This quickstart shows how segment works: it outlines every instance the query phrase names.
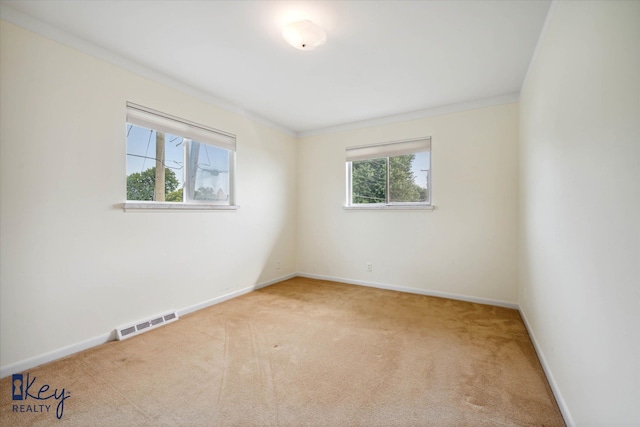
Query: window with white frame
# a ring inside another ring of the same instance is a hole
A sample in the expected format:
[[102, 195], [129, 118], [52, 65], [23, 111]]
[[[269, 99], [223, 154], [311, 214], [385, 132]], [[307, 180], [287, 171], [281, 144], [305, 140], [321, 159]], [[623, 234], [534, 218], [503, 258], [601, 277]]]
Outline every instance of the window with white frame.
[[372, 207], [431, 206], [431, 138], [424, 138], [346, 148], [347, 192], [347, 207]]
[[127, 202], [140, 202], [159, 207], [169, 202], [195, 205], [234, 206], [234, 173], [236, 142], [235, 136], [215, 129], [131, 103], [127, 103], [127, 142], [126, 147], [127, 191]]

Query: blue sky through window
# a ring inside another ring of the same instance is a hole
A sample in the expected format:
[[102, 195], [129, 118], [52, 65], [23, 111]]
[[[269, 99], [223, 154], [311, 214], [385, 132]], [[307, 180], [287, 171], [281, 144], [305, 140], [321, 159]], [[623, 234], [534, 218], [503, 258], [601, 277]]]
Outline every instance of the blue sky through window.
[[[137, 172], [141, 172], [147, 169], [155, 167], [156, 144], [156, 131], [134, 125], [127, 124], [127, 175]], [[165, 165], [175, 173], [179, 183], [179, 188], [183, 188], [184, 178], [184, 145], [182, 137], [177, 136], [165, 133]]]
[[411, 166], [414, 177], [414, 182], [421, 187], [426, 188], [428, 176], [428, 170], [430, 166], [430, 152], [418, 152], [420, 153], [415, 153], [415, 157], [413, 161]]

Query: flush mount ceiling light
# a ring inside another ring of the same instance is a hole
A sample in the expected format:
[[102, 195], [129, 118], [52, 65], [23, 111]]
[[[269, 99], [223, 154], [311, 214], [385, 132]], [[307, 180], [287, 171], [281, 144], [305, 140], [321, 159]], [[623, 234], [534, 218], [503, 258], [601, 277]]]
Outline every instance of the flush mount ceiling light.
[[325, 31], [319, 26], [308, 20], [303, 20], [299, 21], [293, 22], [284, 27], [283, 32], [283, 37], [289, 44], [298, 49], [303, 50], [311, 50], [325, 43], [327, 38]]

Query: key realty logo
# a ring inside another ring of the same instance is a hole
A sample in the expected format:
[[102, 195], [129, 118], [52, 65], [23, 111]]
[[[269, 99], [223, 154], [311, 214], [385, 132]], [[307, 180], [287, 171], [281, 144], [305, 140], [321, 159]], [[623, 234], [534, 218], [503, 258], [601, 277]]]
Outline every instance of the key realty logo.
[[71, 393], [63, 388], [58, 391], [58, 388], [52, 389], [49, 384], [36, 385], [37, 377], [26, 374], [13, 374], [12, 379], [12, 412], [27, 413], [36, 413], [49, 412], [55, 404], [55, 413], [57, 419], [61, 419], [64, 412], [64, 403], [66, 399], [70, 398]]

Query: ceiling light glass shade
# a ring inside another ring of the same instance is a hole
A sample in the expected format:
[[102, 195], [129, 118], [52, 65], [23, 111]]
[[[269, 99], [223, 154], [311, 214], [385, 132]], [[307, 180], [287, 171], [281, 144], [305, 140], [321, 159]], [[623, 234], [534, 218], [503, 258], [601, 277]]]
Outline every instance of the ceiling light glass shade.
[[302, 20], [288, 24], [283, 30], [283, 37], [289, 44], [298, 49], [303, 50], [311, 50], [325, 43], [327, 38], [325, 31], [319, 26], [308, 20]]

